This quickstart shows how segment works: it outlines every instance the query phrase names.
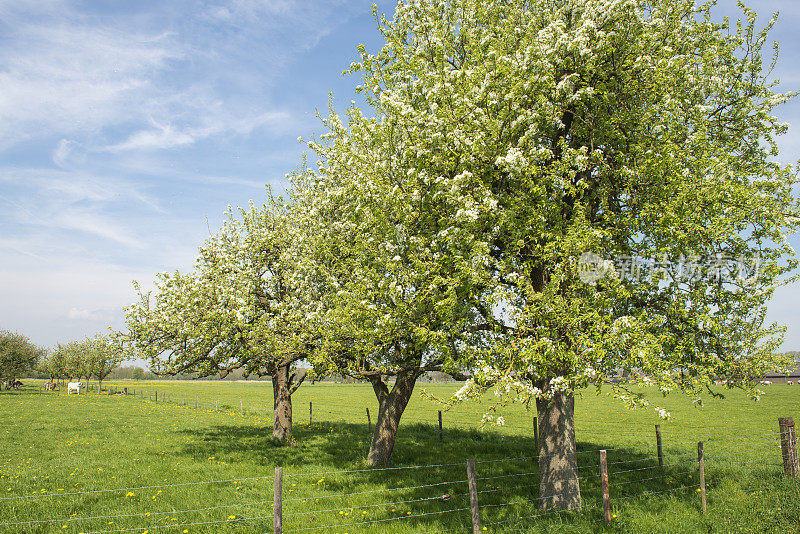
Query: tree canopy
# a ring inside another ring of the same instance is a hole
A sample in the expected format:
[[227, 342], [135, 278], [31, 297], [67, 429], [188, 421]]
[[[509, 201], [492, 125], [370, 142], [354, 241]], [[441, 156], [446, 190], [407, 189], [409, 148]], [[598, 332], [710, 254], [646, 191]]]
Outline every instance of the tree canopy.
[[158, 274], [155, 293], [139, 291], [140, 301], [126, 308], [128, 332], [124, 340], [130, 352], [150, 360], [152, 369], [163, 374], [193, 372], [201, 376], [224, 375], [236, 369], [243, 369], [249, 375], [272, 376], [275, 409], [273, 437], [281, 441], [291, 440], [291, 395], [305, 379], [307, 371], [296, 367], [296, 363], [307, 358], [314, 345], [314, 312], [319, 299], [313, 299], [314, 292], [310, 280], [296, 276], [297, 248], [302, 246], [290, 207], [283, 201], [270, 195], [268, 203], [258, 207], [253, 204], [248, 209], [230, 210], [224, 226], [201, 247], [194, 271], [187, 274], [178, 272]]
[[116, 369], [125, 358], [120, 335], [97, 336], [87, 340], [88, 344], [86, 355], [87, 365], [90, 374], [98, 379], [98, 393], [101, 389], [103, 380]]
[[0, 376], [5, 380], [13, 380], [23, 376], [27, 372], [33, 370], [36, 366], [40, 358], [44, 357], [45, 351], [32, 343], [27, 337], [20, 333], [4, 330], [0, 330]]
[[[574, 440], [574, 393], [577, 388], [608, 383], [621, 372], [640, 375], [666, 392], [681, 390], [701, 401], [715, 379], [753, 392], [752, 377], [785, 363], [774, 356], [783, 329], [765, 322], [766, 303], [797, 261], [786, 239], [799, 222], [794, 170], [777, 164], [775, 137], [787, 131], [771, 111], [795, 94], [775, 94], [762, 53], [772, 21], [759, 31], [754, 11], [743, 7], [743, 22], [713, 22], [710, 5], [670, 0], [399, 1], [393, 19], [379, 18], [384, 47], [374, 55], [363, 47], [348, 71], [363, 74], [362, 91], [374, 115], [351, 105], [345, 121], [334, 114], [325, 122], [328, 132], [309, 146], [321, 156], [320, 168], [305, 173], [320, 198], [315, 216], [327, 216], [341, 239], [325, 251], [344, 266], [335, 277], [344, 295], [328, 313], [332, 335], [339, 337], [347, 370], [385, 372], [415, 349], [414, 366], [459, 354], [452, 367], [475, 369], [475, 376], [458, 397], [491, 385], [537, 404], [543, 437], [540, 447], [542, 507], [580, 507]], [[458, 351], [463, 332], [487, 332], [485, 350]], [[616, 395], [636, 405], [651, 402], [617, 386]]]

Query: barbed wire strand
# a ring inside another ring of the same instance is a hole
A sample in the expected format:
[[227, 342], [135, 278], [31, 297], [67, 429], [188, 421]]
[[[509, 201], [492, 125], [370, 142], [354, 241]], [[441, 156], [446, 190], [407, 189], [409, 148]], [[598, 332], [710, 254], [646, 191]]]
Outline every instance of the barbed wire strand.
[[[443, 495], [437, 495], [437, 496], [386, 503], [385, 502], [374, 504], [354, 506], [346, 506], [329, 509], [318, 509], [300, 512], [295, 512], [285, 513], [284, 517], [304, 515], [315, 513], [322, 513], [346, 510], [358, 510], [366, 508], [370, 508], [384, 506], [395, 506], [401, 504], [420, 502], [432, 500], [442, 499]], [[450, 500], [452, 498], [465, 496], [470, 493], [451, 494], [446, 500]]]
[[247, 477], [219, 480], [211, 480], [188, 482], [169, 484], [141, 486], [125, 488], [102, 489], [98, 490], [90, 490], [79, 492], [69, 492], [45, 494], [37, 494], [18, 496], [4, 497], [0, 497], [0, 500], [43, 498], [70, 495], [80, 495], [138, 490], [195, 485], [204, 484], [213, 484], [254, 480], [272, 479], [273, 475], [260, 477]]
[[298, 473], [284, 474], [284, 478], [288, 478], [308, 476], [315, 476], [335, 474], [341, 474], [367, 472], [373, 472], [393, 470], [421, 469], [430, 468], [448, 467], [456, 465], [462, 465], [463, 461], [458, 463], [436, 464], [430, 464], [406, 466], [388, 467], [378, 467], [361, 469], [330, 471], [326, 471], [307, 473]]
[[390, 521], [402, 520], [454, 512], [469, 510], [472, 508], [466, 507], [464, 508], [451, 509], [433, 512], [429, 512], [418, 514], [412, 514], [403, 516], [358, 522], [348, 523], [336, 525], [329, 525], [310, 527], [305, 527], [296, 529], [284, 530], [284, 532], [296, 532], [312, 530], [317, 530], [331, 528], [342, 528], [359, 525], [379, 523]]
[[368, 491], [339, 494], [331, 494], [320, 496], [309, 496], [286, 499], [282, 502], [289, 502], [305, 500], [315, 500], [347, 496], [356, 495], [361, 495], [389, 491], [407, 490], [438, 486], [450, 484], [466, 483], [468, 480], [462, 480], [458, 481], [454, 481], [434, 483], [422, 485], [390, 488], [382, 488]]
[[274, 500], [268, 500], [254, 502], [223, 505], [195, 509], [158, 512], [148, 512], [133, 514], [112, 515], [102, 516], [73, 517], [58, 519], [38, 520], [34, 520], [11, 523], [0, 523], [0, 527], [7, 526], [15, 526], [28, 524], [52, 523], [74, 521], [72, 522], [102, 519], [129, 518], [134, 517], [148, 517], [151, 515], [174, 515], [219, 509], [243, 507], [267, 504], [272, 504]]
[[143, 527], [137, 527], [118, 529], [91, 531], [83, 531], [82, 534], [103, 534], [123, 532], [132, 532], [134, 531], [141, 532], [152, 529], [173, 528], [182, 527], [204, 525], [226, 523], [232, 523], [246, 521], [257, 520], [272, 519], [272, 515], [268, 516], [261, 516], [242, 518], [238, 518], [198, 522], [186, 523], [176, 523], [161, 525], [151, 525]]

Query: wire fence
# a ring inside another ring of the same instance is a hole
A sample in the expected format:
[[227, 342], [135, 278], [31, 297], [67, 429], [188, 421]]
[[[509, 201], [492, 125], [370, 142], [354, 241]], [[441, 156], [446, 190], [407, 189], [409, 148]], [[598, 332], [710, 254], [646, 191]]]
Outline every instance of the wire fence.
[[[202, 527], [216, 532], [224, 528], [266, 532], [343, 532], [380, 531], [390, 525], [402, 525], [407, 532], [466, 532], [477, 529], [508, 532], [530, 531], [537, 522], [546, 522], [554, 518], [586, 526], [610, 522], [629, 507], [668, 495], [679, 496], [687, 506], [705, 510], [707, 499], [714, 503], [750, 490], [746, 488], [717, 487], [717, 481], [731, 478], [729, 473], [756, 472], [773, 481], [800, 476], [793, 421], [783, 418], [778, 432], [743, 431], [717, 439], [710, 427], [707, 440], [660, 443], [655, 454], [626, 447], [585, 450], [546, 452], [543, 448], [539, 455], [343, 470], [291, 471], [244, 478], [193, 481], [55, 493], [0, 497], [0, 506], [23, 502], [69, 499], [77, 510], [103, 506], [105, 495], [167, 489], [187, 490], [194, 486], [253, 483], [266, 498], [198, 507], [178, 508], [163, 502], [163, 508], [148, 507], [147, 511], [30, 517], [0, 523], [0, 531], [64, 530], [68, 524], [86, 534], [125, 532], [151, 532]], [[539, 475], [554, 459], [563, 460], [561, 475], [567, 489], [555, 491]]]
[[[463, 461], [376, 468], [285, 472], [282, 477], [293, 484], [278, 495], [270, 495], [275, 475], [179, 482], [162, 484], [0, 497], [0, 506], [14, 506], [18, 503], [69, 499], [75, 510], [97, 510], [58, 518], [52, 514], [28, 517], [22, 507], [15, 520], [0, 523], [0, 531], [75, 527], [85, 533], [138, 532], [197, 527], [219, 530], [224, 526], [264, 532], [370, 531], [392, 524], [405, 525], [409, 532], [465, 532], [475, 528], [475, 516], [482, 527], [507, 531], [530, 531], [531, 525], [558, 516], [560, 521], [575, 521], [586, 526], [609, 521], [607, 500], [619, 514], [635, 502], [675, 494], [700, 508], [699, 499], [717, 501], [749, 490], [741, 487], [731, 491], [716, 487], [716, 481], [746, 472], [765, 476], [770, 480], [800, 476], [794, 427], [783, 422], [777, 431], [708, 426], [687, 426], [680, 440], [661, 439], [659, 428], [619, 428], [614, 431], [618, 436], [635, 438], [636, 448], [628, 445], [602, 449], [574, 450], [574, 464], [565, 468], [581, 493], [577, 499], [570, 492], [552, 493], [540, 481], [540, 467], [564, 452], [475, 459], [476, 472], [471, 481]], [[264, 498], [214, 503], [208, 506], [179, 507], [162, 502], [163, 509], [147, 506], [146, 511], [104, 512], [106, 496], [149, 490], [186, 489], [231, 484], [256, 484]], [[184, 395], [109, 385], [106, 394], [244, 416], [261, 410], [238, 405]], [[447, 431], [479, 428], [483, 412], [464, 412], [457, 414], [428, 413], [411, 420], [428, 424], [443, 438]], [[296, 420], [308, 415], [308, 425], [353, 424], [354, 406], [331, 403], [323, 407], [309, 402], [308, 411], [296, 410]], [[490, 427], [493, 434], [502, 437], [505, 430], [536, 440], [536, 419], [517, 412], [503, 427]], [[579, 503], [566, 519], [558, 503], [571, 501]], [[603, 488], [601, 472], [608, 473], [608, 496]], [[371, 428], [373, 414], [366, 409], [363, 418]], [[702, 463], [697, 454], [698, 441], [703, 447]], [[703, 436], [702, 440], [684, 439], [684, 435]], [[280, 526], [276, 528], [276, 510], [280, 510]], [[39, 392], [43, 394], [66, 394], [62, 392]], [[443, 524], [448, 528], [430, 529]]]

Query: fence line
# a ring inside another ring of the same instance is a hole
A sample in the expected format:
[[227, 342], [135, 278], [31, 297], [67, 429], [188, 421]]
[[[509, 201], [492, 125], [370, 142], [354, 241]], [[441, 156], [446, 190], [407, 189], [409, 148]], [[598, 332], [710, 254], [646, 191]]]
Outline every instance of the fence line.
[[228, 518], [220, 520], [198, 522], [186, 523], [174, 523], [162, 525], [151, 525], [143, 527], [136, 527], [119, 529], [87, 531], [83, 531], [82, 534], [105, 534], [123, 532], [140, 532], [152, 529], [175, 528], [180, 527], [204, 525], [226, 523], [230, 523], [257, 520], [271, 519], [273, 517], [271, 516], [261, 516], [242, 518]]
[[[698, 488], [694, 485], [684, 485], [686, 480], [679, 481], [682, 485], [661, 490], [628, 493], [632, 492], [633, 485], [666, 477], [677, 478], [698, 472], [696, 466], [689, 470], [675, 470], [697, 461], [688, 453], [674, 453], [660, 458], [687, 459], [656, 465], [649, 465], [609, 472], [608, 476], [613, 480], [612, 488], [619, 489], [623, 496], [614, 496], [614, 502], [624, 502], [649, 496]], [[35, 520], [0, 524], [0, 526], [14, 526], [73, 521], [92, 521], [115, 518], [137, 518], [153, 515], [174, 515], [228, 508], [239, 508], [279, 502], [291, 502], [341, 498], [395, 491], [404, 491], [467, 483], [470, 479], [352, 492], [282, 499], [277, 494], [274, 500], [216, 506], [184, 510], [45, 520]], [[788, 436], [788, 432], [770, 432], [752, 431], [748, 436], [725, 438], [709, 437], [699, 443], [708, 445], [709, 456], [704, 456], [710, 467], [715, 464], [723, 466], [729, 463], [741, 466], [756, 464], [773, 468], [783, 465], [760, 460], [741, 462], [725, 456], [746, 449], [751, 453], [772, 453], [777, 458], [778, 438]], [[74, 492], [4, 497], [0, 500], [27, 499], [71, 495], [80, 495], [196, 485], [270, 479], [271, 475], [190, 482]], [[287, 518], [334, 512], [344, 509], [359, 510], [374, 508], [460, 499], [469, 493], [456, 493], [353, 506], [288, 512]], [[295, 528], [282, 532], [295, 532], [353, 527], [466, 511], [476, 508], [463, 507], [432, 511], [346, 523]], [[287, 474], [286, 477], [309, 477], [325, 475], [338, 475], [345, 476], [369, 472], [435, 469], [455, 466], [463, 463], [444, 463], [403, 466]], [[273, 516], [262, 516], [238, 518], [234, 516], [219, 520], [92, 531], [86, 534], [141, 531], [145, 529], [157, 529], [216, 524], [245, 521], [265, 521]], [[489, 467], [497, 466], [507, 469], [512, 462], [547, 458], [560, 453], [492, 459], [474, 462]], [[503, 502], [487, 502], [479, 506], [485, 511], [520, 505], [530, 505], [562, 494], [558, 493], [549, 496]], [[519, 477], [532, 477], [540, 472], [536, 470], [478, 477], [471, 475], [471, 480], [484, 482]], [[480, 495], [500, 494], [534, 487], [538, 484], [515, 485], [494, 488], [476, 491]], [[564, 510], [554, 510], [500, 521], [484, 523], [484, 527], [507, 523], [519, 523], [526, 519], [543, 517]], [[588, 464], [572, 467], [578, 480], [596, 479], [596, 472], [577, 477], [580, 470], [597, 469], [598, 465], [592, 461]], [[583, 459], [585, 454], [620, 451], [631, 455], [631, 447], [620, 447], [611, 449], [575, 451], [576, 458]], [[622, 459], [609, 463], [623, 466], [642, 462], [655, 462], [655, 458]], [[665, 442], [666, 447], [674, 449], [682, 445], [698, 443], [697, 441]], [[725, 493], [708, 493], [712, 499], [747, 490], [740, 489]], [[642, 478], [634, 475], [649, 470], [658, 472], [657, 476]], [[593, 513], [600, 506], [583, 507], [581, 512]], [[427, 532], [454, 531], [460, 528]], [[652, 452], [651, 444], [648, 440], [648, 452]], [[710, 432], [711, 426], [703, 429]]]
[[283, 476], [287, 478], [291, 477], [314, 476], [334, 474], [353, 473], [373, 471], [401, 470], [410, 469], [438, 468], [441, 467], [450, 467], [456, 465], [461, 465], [460, 461], [459, 463], [435, 464], [406, 466], [388, 467], [376, 467], [361, 469], [348, 470], [328, 471], [309, 473], [302, 473], [286, 474]]
[[295, 532], [333, 528], [341, 529], [345, 527], [361, 525], [379, 523], [391, 521], [411, 519], [419, 517], [429, 516], [460, 511], [470, 510], [470, 507], [463, 508], [451, 509], [440, 511], [417, 514], [388, 518], [358, 522], [340, 524], [336, 525], [329, 525], [310, 527], [306, 527], [288, 530], [284, 530], [284, 532]]
[[[216, 509], [263, 505], [274, 501], [259, 501], [250, 503], [226, 505], [196, 509], [121, 515], [97, 516], [52, 520], [30, 521], [0, 524], [0, 526], [16, 526], [43, 523], [92, 520], [157, 515], [181, 514]], [[459, 512], [470, 510], [467, 506], [440, 510], [378, 519], [326, 525], [303, 527], [286, 530], [283, 532], [300, 532], [334, 528], [338, 529]], [[226, 519], [197, 522], [177, 523], [107, 530], [85, 531], [90, 534], [142, 531], [144, 529], [157, 529], [219, 524], [229, 522], [268, 520], [270, 516], [259, 516], [239, 518], [232, 516]], [[442, 500], [442, 496], [425, 497], [388, 502], [293, 512], [286, 517], [298, 517], [310, 514], [334, 512], [349, 508], [351, 510], [393, 506], [430, 501]], [[466, 479], [428, 484], [346, 493], [292, 498], [284, 501], [312, 500], [370, 494], [386, 491], [409, 490], [452, 484], [466, 483]], [[656, 477], [635, 479], [626, 481], [615, 480], [612, 487], [618, 488], [666, 476], [674, 477], [694, 473], [696, 469], [676, 473], [670, 471], [670, 467], [687, 463], [688, 461], [665, 464], [665, 472]], [[694, 485], [682, 485], [662, 490], [639, 492], [634, 495], [615, 497], [615, 502], [641, 498], [645, 496], [692, 489]], [[527, 505], [559, 495], [555, 494], [545, 497], [538, 497], [532, 500], [515, 500], [498, 503], [485, 503], [480, 507], [484, 510], [488, 510], [519, 505]], [[553, 510], [506, 520], [484, 523], [486, 527], [501, 524], [519, 522], [529, 519], [540, 518], [564, 510]], [[519, 490], [537, 485], [535, 484], [513, 486], [506, 488], [483, 489], [477, 493], [482, 495]], [[244, 478], [151, 486], [140, 486], [139, 489], [208, 483], [245, 481]], [[476, 480], [484, 481], [537, 474], [533, 472], [528, 472], [480, 477]], [[610, 473], [611, 478], [626, 473], [660, 468], [654, 466], [625, 470]], [[334, 474], [364, 473], [370, 469], [330, 472]], [[446, 500], [464, 497], [468, 493], [459, 493], [452, 495], [448, 495]], [[581, 511], [585, 513], [600, 509], [595, 506], [585, 507]], [[249, 480], [271, 478], [269, 477], [245, 477]], [[460, 528], [426, 532], [445, 532], [461, 529]], [[711, 493], [711, 497], [716, 498], [725, 494]], [[497, 459], [491, 463], [496, 464], [504, 459]], [[436, 464], [433, 466], [443, 466], [455, 464]], [[127, 488], [122, 488], [108, 491], [121, 491]], [[512, 461], [519, 458], [509, 458], [505, 461]], [[405, 466], [412, 468], [429, 466]], [[582, 480], [591, 477], [577, 477]]]
[[155, 512], [147, 512], [135, 514], [127, 514], [98, 516], [74, 517], [58, 519], [34, 520], [10, 523], [0, 523], [0, 527], [5, 526], [16, 526], [28, 524], [32, 524], [85, 521], [101, 519], [112, 519], [138, 517], [148, 517], [152, 515], [165, 515], [189, 513], [219, 509], [236, 508], [266, 504], [272, 504], [274, 500], [260, 501], [248, 503], [238, 503], [186, 510]]
[[[356, 510], [384, 506], [395, 506], [400, 504], [404, 504], [434, 500], [441, 500], [443, 495], [438, 495], [436, 496], [409, 500], [390, 502], [389, 503], [383, 502], [374, 504], [355, 506], [348, 506], [347, 509]], [[341, 506], [336, 508], [324, 509], [317, 509], [300, 512], [294, 512], [286, 515], [293, 516], [306, 515], [314, 513], [323, 513], [343, 510]], [[466, 496], [469, 493], [462, 493], [458, 494], [450, 495], [447, 500], [451, 498]]]
[[232, 479], [218, 480], [209, 480], [168, 484], [143, 486], [124, 488], [103, 489], [95, 490], [90, 490], [79, 492], [64, 492], [52, 494], [37, 494], [18, 496], [4, 497], [0, 497], [0, 500], [29, 499], [36, 498], [45, 498], [70, 495], [78, 495], [104, 493], [112, 492], [131, 491], [145, 489], [152, 489], [170, 487], [195, 485], [206, 484], [212, 484], [253, 480], [271, 479], [271, 476], [264, 476], [260, 477], [245, 477]]
[[468, 480], [460, 480], [458, 481], [451, 481], [427, 484], [407, 487], [384, 488], [360, 492], [356, 492], [341, 494], [330, 494], [322, 496], [307, 496], [288, 499], [284, 499], [283, 502], [287, 502], [307, 500], [316, 500], [339, 497], [357, 495], [362, 495], [387, 491], [394, 491], [415, 489], [439, 486], [451, 484], [466, 483]]

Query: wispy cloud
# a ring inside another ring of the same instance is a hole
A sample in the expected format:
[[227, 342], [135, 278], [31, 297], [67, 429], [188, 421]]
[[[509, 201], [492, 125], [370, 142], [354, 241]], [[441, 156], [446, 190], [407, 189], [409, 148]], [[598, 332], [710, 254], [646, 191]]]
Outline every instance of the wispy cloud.
[[64, 230], [75, 230], [116, 242], [128, 247], [139, 248], [145, 248], [144, 241], [134, 236], [132, 232], [115, 223], [112, 218], [97, 214], [87, 210], [72, 210], [71, 212], [58, 215], [45, 223]]
[[[0, 150], [23, 142], [55, 135], [67, 142], [83, 142], [87, 148], [104, 147], [114, 150], [146, 150], [183, 148], [205, 138], [230, 134], [245, 136], [260, 128], [277, 134], [296, 123], [287, 110], [275, 109], [264, 96], [275, 76], [298, 51], [309, 49], [334, 28], [329, 19], [334, 11], [342, 12], [355, 9], [342, 2], [318, 2], [311, 11], [305, 2], [281, 1], [237, 1], [209, 7], [187, 2], [163, 4], [158, 11], [136, 14], [123, 22], [113, 17], [90, 16], [66, 2], [0, 4], [0, 30], [6, 35], [0, 42], [0, 58], [4, 66], [0, 74], [3, 95], [0, 99]], [[60, 145], [61, 150], [53, 155], [57, 164], [68, 146]]]
[[265, 128], [276, 133], [283, 132], [296, 122], [288, 112], [275, 111], [263, 113], [253, 117], [233, 117], [222, 115], [205, 117], [203, 122], [208, 123], [203, 126], [193, 126], [182, 128], [177, 128], [171, 124], [160, 125], [154, 120], [150, 120], [152, 128], [135, 132], [123, 142], [110, 146], [104, 149], [113, 152], [132, 150], [148, 150], [167, 149], [191, 145], [198, 141], [217, 135], [228, 133], [245, 136], [260, 128]]
[[158, 96], [158, 90], [151, 81], [155, 73], [183, 55], [181, 44], [168, 34], [153, 35], [125, 34], [94, 27], [28, 22], [12, 28], [7, 25], [5, 29], [10, 31], [9, 41], [14, 44], [2, 47], [4, 68], [0, 75], [3, 97], [0, 101], [0, 139], [5, 146], [48, 133], [95, 134], [110, 124], [135, 119], [139, 108], [149, 106]]

